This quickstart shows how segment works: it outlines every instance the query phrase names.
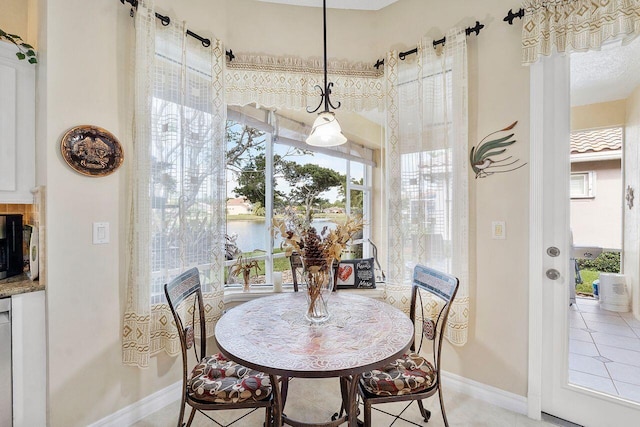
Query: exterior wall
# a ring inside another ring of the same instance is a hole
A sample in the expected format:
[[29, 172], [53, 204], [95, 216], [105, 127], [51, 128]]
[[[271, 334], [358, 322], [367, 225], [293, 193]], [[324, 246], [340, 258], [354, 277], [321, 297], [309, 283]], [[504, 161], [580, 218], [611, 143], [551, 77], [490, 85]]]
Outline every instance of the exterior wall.
[[227, 214], [230, 215], [236, 215], [251, 214], [252, 210], [248, 207], [243, 205], [230, 205], [232, 206], [227, 206]]
[[621, 160], [610, 160], [607, 161], [572, 163], [571, 172], [586, 172], [591, 171], [595, 172], [595, 179], [594, 198], [572, 199], [570, 204], [571, 216], [570, 222], [575, 244], [581, 246], [599, 246], [605, 248], [622, 249], [622, 210], [623, 202]]
[[[622, 205], [623, 207], [621, 161], [590, 162], [572, 163], [571, 172], [588, 171], [596, 171], [596, 197], [592, 199], [571, 199], [571, 224], [575, 244], [599, 246], [609, 248], [622, 248]], [[620, 126], [625, 126], [627, 100], [619, 100], [575, 107], [571, 108], [571, 131]]]
[[[38, 70], [38, 183], [47, 185], [48, 263], [47, 313], [48, 317], [49, 425], [70, 427], [88, 425], [180, 379], [180, 361], [162, 355], [153, 358], [148, 370], [126, 367], [121, 364], [121, 317], [126, 303], [127, 221], [127, 189], [130, 161], [110, 177], [94, 178], [81, 177], [66, 166], [59, 153], [59, 139], [69, 127], [80, 124], [94, 124], [112, 131], [124, 145], [125, 160], [131, 151], [131, 51], [133, 27], [128, 8], [116, 1], [38, 0], [40, 64]], [[518, 120], [513, 156], [528, 161], [529, 111], [529, 69], [520, 65], [520, 26], [508, 26], [501, 20], [513, 4], [506, 0], [439, 2], [432, 0], [404, 0], [376, 12], [328, 10], [330, 57], [376, 62], [390, 49], [411, 49], [425, 32], [438, 39], [452, 26], [468, 26], [477, 19], [486, 24], [479, 37], [469, 36], [469, 143], [474, 146], [484, 135]], [[528, 265], [528, 166], [514, 172], [471, 181], [471, 320], [469, 342], [463, 347], [444, 348], [444, 370], [523, 396], [527, 391]], [[190, 29], [205, 36], [215, 35], [234, 51], [321, 57], [322, 23], [320, 9], [269, 4], [247, 0], [157, 0], [159, 8], [174, 19], [186, 20]], [[111, 223], [111, 242], [106, 245], [91, 245], [91, 223], [99, 221]], [[491, 221], [506, 221], [507, 240], [490, 239]], [[380, 247], [384, 245], [387, 229], [379, 222], [374, 229]], [[374, 209], [383, 210], [384, 194], [374, 193]], [[376, 185], [385, 182], [376, 176]]]

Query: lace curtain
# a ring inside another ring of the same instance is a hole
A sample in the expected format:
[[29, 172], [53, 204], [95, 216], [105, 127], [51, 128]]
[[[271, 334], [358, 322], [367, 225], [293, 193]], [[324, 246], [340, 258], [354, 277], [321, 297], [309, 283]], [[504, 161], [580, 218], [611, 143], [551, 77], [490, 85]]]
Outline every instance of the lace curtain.
[[[451, 309], [446, 332], [449, 341], [457, 345], [466, 344], [469, 316], [468, 277], [468, 178], [467, 58], [465, 31], [456, 29], [449, 31], [441, 54], [437, 55], [431, 40], [425, 37], [418, 44], [418, 55], [398, 62], [398, 52], [389, 52], [385, 61], [387, 91], [386, 187], [388, 203], [388, 238], [389, 246], [388, 273], [385, 298], [389, 303], [408, 312], [410, 300], [410, 284], [414, 265], [419, 263], [456, 275], [460, 280], [460, 289]], [[428, 301], [427, 308], [436, 314], [437, 304]]]
[[[152, 0], [139, 3], [135, 19], [135, 110], [133, 130], [134, 152], [129, 163], [131, 167], [129, 253], [127, 297], [123, 328], [123, 363], [143, 367], [148, 366], [150, 356], [164, 350], [172, 356], [180, 352], [179, 340], [171, 312], [164, 299], [163, 284], [187, 269], [194, 266], [199, 268], [205, 304], [207, 336], [213, 336], [215, 321], [221, 316], [223, 305], [224, 242], [226, 189], [225, 178], [225, 131], [226, 109], [223, 88], [224, 51], [220, 41], [213, 39], [211, 47], [205, 48], [196, 40], [186, 37], [186, 24], [173, 21], [168, 27], [163, 27], [155, 17]], [[180, 309], [188, 310], [189, 304]]]
[[559, 52], [599, 50], [603, 43], [623, 35], [623, 43], [629, 42], [640, 33], [640, 0], [524, 0], [524, 6], [525, 12], [522, 36], [523, 64], [530, 64], [536, 62], [541, 55], [548, 56], [552, 54], [554, 49]]
[[[323, 61], [288, 57], [262, 56], [239, 53], [227, 66], [225, 74], [225, 89], [228, 104], [244, 106], [252, 103], [271, 108], [284, 108], [304, 111], [307, 107], [315, 108], [320, 100], [319, 92], [315, 85], [323, 86]], [[328, 61], [328, 80], [334, 83], [331, 96], [332, 100], [341, 101], [341, 111], [383, 110], [385, 94], [384, 87], [383, 69], [376, 69], [372, 64], [354, 63], [342, 61]]]

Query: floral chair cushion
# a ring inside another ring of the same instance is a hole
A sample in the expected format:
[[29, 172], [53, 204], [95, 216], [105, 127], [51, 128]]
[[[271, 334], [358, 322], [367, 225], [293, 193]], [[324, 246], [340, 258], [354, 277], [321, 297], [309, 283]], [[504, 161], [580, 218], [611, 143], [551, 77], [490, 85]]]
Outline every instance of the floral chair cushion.
[[205, 357], [192, 371], [187, 384], [187, 391], [192, 398], [203, 401], [218, 403], [238, 403], [250, 400], [258, 401], [266, 399], [270, 396], [272, 389], [269, 376], [264, 373], [245, 367], [227, 359], [221, 353], [211, 356]]
[[432, 364], [421, 356], [415, 353], [410, 353], [402, 356], [402, 358], [389, 363], [381, 368], [363, 373], [360, 382], [365, 391], [371, 394], [381, 396], [404, 395], [423, 391], [435, 384], [437, 375]]

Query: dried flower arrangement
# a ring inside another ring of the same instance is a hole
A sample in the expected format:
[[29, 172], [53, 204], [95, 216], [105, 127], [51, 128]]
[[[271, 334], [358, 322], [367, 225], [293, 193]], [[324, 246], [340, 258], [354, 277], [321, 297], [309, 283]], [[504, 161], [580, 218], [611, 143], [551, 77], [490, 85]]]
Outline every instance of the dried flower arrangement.
[[236, 261], [231, 267], [229, 273], [230, 275], [235, 276], [242, 274], [243, 280], [243, 290], [247, 292], [250, 288], [250, 278], [251, 270], [253, 269], [257, 275], [259, 271], [259, 263], [255, 260], [249, 260], [241, 254], [236, 260]]
[[272, 223], [275, 236], [280, 235], [283, 240], [281, 245], [287, 256], [291, 256], [295, 251], [301, 257], [304, 267], [304, 278], [307, 285], [307, 293], [309, 300], [309, 315], [313, 316], [312, 310], [316, 310], [316, 302], [321, 298], [322, 284], [326, 284], [331, 272], [333, 261], [339, 261], [343, 250], [356, 233], [363, 229], [363, 223], [360, 217], [347, 217], [345, 223], [337, 225], [335, 229], [329, 229], [326, 225], [319, 233], [311, 224], [311, 218], [306, 220], [290, 207], [286, 209], [282, 218], [274, 218]]
[[363, 229], [363, 223], [361, 217], [347, 217], [344, 224], [338, 224], [335, 229], [330, 229], [326, 226], [319, 232], [310, 224], [311, 218], [307, 220], [297, 214], [292, 208], [287, 207], [282, 218], [274, 218], [272, 223], [274, 232], [282, 237], [283, 241], [282, 246], [287, 256], [291, 256], [292, 252], [297, 252], [304, 259], [333, 259], [339, 261], [343, 250], [356, 233]]

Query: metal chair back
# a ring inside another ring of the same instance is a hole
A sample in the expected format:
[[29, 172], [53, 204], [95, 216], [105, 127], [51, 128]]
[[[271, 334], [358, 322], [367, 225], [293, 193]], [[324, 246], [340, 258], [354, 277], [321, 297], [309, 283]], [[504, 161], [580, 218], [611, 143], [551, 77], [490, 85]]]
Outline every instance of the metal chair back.
[[[432, 384], [426, 389], [418, 392], [392, 395], [377, 395], [369, 394], [361, 385], [359, 389], [364, 405], [364, 427], [370, 427], [372, 405], [393, 402], [408, 401], [407, 407], [415, 400], [418, 404], [419, 408], [425, 422], [429, 420], [431, 412], [424, 407], [422, 400], [432, 396], [438, 393], [444, 424], [448, 427], [441, 386], [441, 358], [442, 344], [451, 304], [457, 293], [459, 286], [459, 281], [455, 276], [418, 264], [414, 269], [411, 292], [410, 318], [414, 324], [416, 331], [420, 331], [420, 341], [416, 347], [415, 337], [410, 350], [419, 354], [425, 339], [432, 342], [433, 369], [436, 375]], [[401, 416], [403, 411], [395, 416], [394, 422], [399, 418], [411, 424], [421, 426]], [[427, 358], [426, 354], [420, 356]]]

